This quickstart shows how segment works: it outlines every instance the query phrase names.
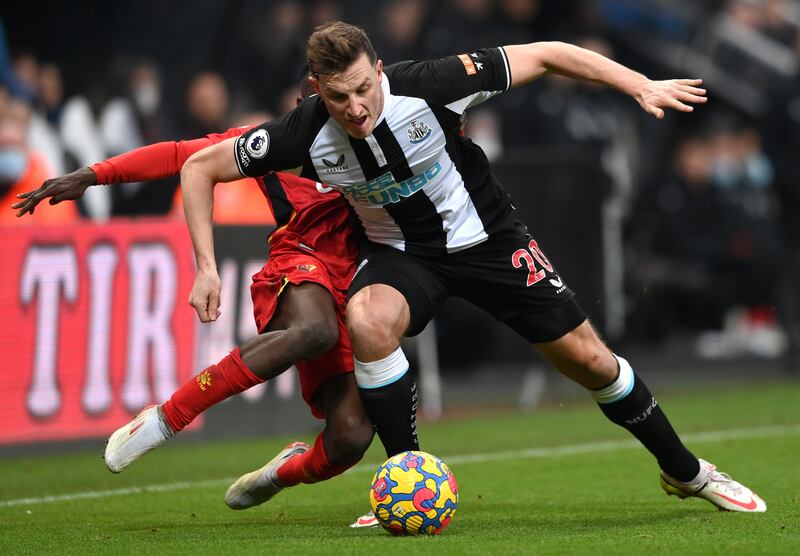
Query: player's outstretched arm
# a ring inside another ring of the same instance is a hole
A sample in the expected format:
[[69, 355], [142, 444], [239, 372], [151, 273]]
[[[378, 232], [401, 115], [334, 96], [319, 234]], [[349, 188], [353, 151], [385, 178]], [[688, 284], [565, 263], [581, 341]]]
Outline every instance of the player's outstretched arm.
[[185, 217], [195, 252], [198, 272], [188, 301], [195, 309], [202, 323], [215, 321], [220, 314], [219, 310], [221, 286], [214, 254], [212, 217], [213, 213], [213, 189], [217, 183], [233, 181], [242, 178], [233, 155], [236, 138], [232, 138], [200, 151], [190, 157], [181, 169], [181, 184]]
[[42, 200], [50, 198], [49, 204], [53, 205], [66, 200], [74, 200], [80, 198], [91, 185], [149, 181], [178, 175], [185, 161], [196, 152], [231, 137], [236, 137], [245, 132], [248, 128], [232, 128], [223, 133], [208, 135], [202, 138], [175, 142], [161, 142], [134, 149], [63, 176], [47, 180], [38, 188], [18, 195], [22, 200], [12, 205], [11, 209], [18, 209], [17, 216], [20, 217], [27, 213], [33, 214], [35, 208]]
[[616, 89], [634, 98], [644, 110], [660, 119], [664, 117], [666, 108], [686, 112], [692, 112], [694, 104], [706, 103], [706, 90], [700, 87], [702, 79], [678, 79], [659, 81], [650, 80], [645, 76], [595, 52], [562, 42], [539, 42], [524, 45], [513, 45], [504, 47], [508, 60], [511, 73], [512, 87], [523, 85], [532, 81], [547, 73], [554, 73], [577, 79], [597, 82]]

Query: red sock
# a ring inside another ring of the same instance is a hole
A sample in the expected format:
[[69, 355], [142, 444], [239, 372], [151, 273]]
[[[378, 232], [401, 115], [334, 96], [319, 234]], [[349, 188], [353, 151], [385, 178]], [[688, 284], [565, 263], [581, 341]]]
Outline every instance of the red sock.
[[241, 357], [239, 347], [233, 350], [218, 363], [209, 367], [188, 381], [175, 391], [169, 400], [162, 405], [167, 420], [174, 431], [178, 432], [186, 426], [198, 415], [213, 405], [233, 395], [248, 389], [264, 381], [247, 368]]
[[332, 466], [329, 462], [324, 447], [323, 433], [319, 433], [312, 447], [305, 453], [292, 457], [277, 469], [277, 478], [283, 486], [293, 486], [301, 483], [310, 484], [326, 480], [342, 473], [354, 465], [356, 463], [339, 466]]

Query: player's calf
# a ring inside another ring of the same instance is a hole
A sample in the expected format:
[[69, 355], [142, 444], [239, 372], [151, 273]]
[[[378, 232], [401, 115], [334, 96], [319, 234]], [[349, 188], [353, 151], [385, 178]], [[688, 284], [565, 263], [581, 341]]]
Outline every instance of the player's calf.
[[287, 328], [272, 330], [250, 339], [241, 345], [241, 359], [254, 374], [264, 380], [268, 380], [282, 373], [297, 361], [312, 359], [324, 354], [335, 347], [339, 340], [338, 322], [320, 318], [300, 320], [287, 324]]
[[537, 349], [543, 354], [560, 373], [588, 389], [593, 390], [599, 389], [613, 382], [618, 375], [618, 364], [613, 355], [594, 329], [589, 321], [585, 320], [582, 324], [555, 341], [536, 344]]
[[325, 444], [327, 459], [334, 466], [347, 465], [353, 465], [362, 459], [370, 445], [374, 436], [374, 427], [364, 414], [363, 418], [355, 417], [347, 418], [345, 423], [335, 426], [329, 425], [326, 429]]
[[327, 459], [333, 465], [352, 465], [359, 461], [369, 447], [375, 434], [374, 426], [368, 417], [362, 403], [353, 373], [343, 373], [327, 380], [319, 387], [314, 395], [314, 403], [325, 413], [326, 427], [323, 432]]
[[163, 406], [163, 411], [166, 419], [173, 431], [178, 432], [182, 430], [203, 411], [231, 396], [237, 394], [265, 381], [255, 374], [243, 360], [238, 347], [233, 350], [216, 365], [212, 365], [182, 385]]
[[589, 389], [602, 411], [608, 419], [632, 433], [656, 458], [661, 468], [674, 477], [683, 481], [689, 481], [696, 477], [700, 469], [699, 461], [682, 443], [655, 398], [641, 379], [637, 376], [626, 360], [611, 353], [587, 320], [576, 328], [558, 340], [537, 346], [559, 371]]
[[618, 374], [615, 380], [601, 389], [591, 391], [601, 410], [611, 421], [632, 433], [656, 458], [661, 468], [679, 480], [687, 482], [696, 478], [700, 470], [698, 459], [684, 446], [655, 398], [641, 379], [635, 373], [626, 360], [615, 355], [619, 368]]

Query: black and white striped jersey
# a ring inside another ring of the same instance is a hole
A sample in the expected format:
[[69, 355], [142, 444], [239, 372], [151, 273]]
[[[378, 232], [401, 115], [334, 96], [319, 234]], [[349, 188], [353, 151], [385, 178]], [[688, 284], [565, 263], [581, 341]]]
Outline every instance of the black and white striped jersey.
[[244, 134], [235, 144], [235, 155], [240, 172], [246, 176], [260, 176], [270, 171], [300, 168], [301, 176], [325, 183], [340, 191], [350, 203], [359, 217], [370, 240], [421, 256], [432, 256], [464, 250], [514, 226], [513, 207], [509, 196], [491, 173], [488, 161], [480, 148], [460, 135], [461, 116], [467, 109], [510, 88], [511, 80], [506, 54], [502, 48], [493, 48], [434, 60], [398, 63], [387, 67], [382, 82], [384, 106], [373, 133], [365, 139], [353, 139], [330, 117], [322, 100], [318, 96], [307, 99], [291, 112]]

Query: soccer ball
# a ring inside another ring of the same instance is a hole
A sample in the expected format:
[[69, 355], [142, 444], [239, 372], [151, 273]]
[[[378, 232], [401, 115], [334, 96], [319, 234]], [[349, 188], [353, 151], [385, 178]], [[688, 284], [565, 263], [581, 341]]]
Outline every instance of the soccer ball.
[[458, 498], [458, 489], [455, 477], [446, 464], [433, 455], [419, 451], [407, 451], [394, 456], [381, 465], [373, 478], [370, 494], [370, 501], [376, 519], [386, 530], [395, 535], [438, 534], [448, 525], [457, 508]]

